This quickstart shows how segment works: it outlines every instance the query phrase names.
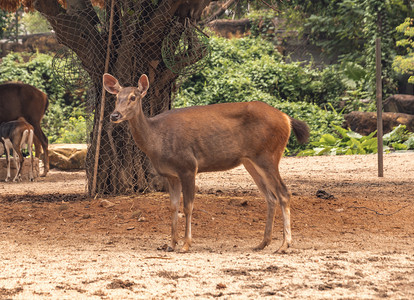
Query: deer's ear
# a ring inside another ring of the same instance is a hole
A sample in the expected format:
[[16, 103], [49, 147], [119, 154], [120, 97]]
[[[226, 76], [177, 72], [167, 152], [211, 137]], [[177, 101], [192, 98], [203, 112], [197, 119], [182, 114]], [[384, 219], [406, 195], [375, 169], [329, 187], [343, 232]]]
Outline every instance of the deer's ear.
[[141, 97], [144, 97], [146, 94], [149, 87], [149, 81], [147, 75], [143, 74], [140, 78], [138, 82], [138, 88], [141, 92]]
[[106, 91], [107, 91], [112, 94], [118, 94], [121, 89], [121, 87], [117, 79], [111, 75], [107, 73], [106, 72], [103, 76], [103, 85]]

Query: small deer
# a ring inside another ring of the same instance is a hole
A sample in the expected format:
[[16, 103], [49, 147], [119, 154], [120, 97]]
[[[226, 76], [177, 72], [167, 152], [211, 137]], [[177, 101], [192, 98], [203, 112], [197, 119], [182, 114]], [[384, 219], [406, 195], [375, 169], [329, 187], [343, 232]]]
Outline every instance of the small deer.
[[13, 155], [16, 167], [16, 174], [13, 180], [14, 182], [21, 181], [21, 171], [23, 164], [24, 158], [21, 150], [26, 144], [30, 157], [30, 162], [31, 166], [29, 171], [29, 175], [30, 181], [34, 181], [33, 170], [33, 157], [32, 150], [33, 142], [34, 130], [33, 126], [28, 123], [23, 117], [19, 117], [18, 119], [13, 121], [7, 122], [0, 124], [0, 137], [4, 147], [6, 153], [7, 167], [7, 176], [5, 180], [6, 182], [10, 180], [11, 176], [10, 171], [10, 150], [13, 149]]
[[280, 203], [283, 219], [283, 243], [277, 252], [285, 252], [292, 243], [290, 217], [290, 194], [279, 173], [279, 163], [289, 138], [292, 128], [299, 142], [306, 143], [309, 137], [309, 129], [306, 123], [292, 118], [278, 110], [262, 102], [251, 102], [216, 104], [205, 106], [197, 106], [170, 110], [150, 118], [145, 117], [142, 108], [142, 101], [149, 87], [148, 77], [144, 74], [139, 78], [138, 87], [122, 87], [116, 78], [107, 73], [102, 76], [105, 90], [116, 95], [115, 109], [110, 116], [111, 122], [118, 123], [128, 120], [130, 130], [137, 145], [149, 158], [157, 172], [168, 181], [172, 217], [171, 244], [166, 251], [174, 251], [178, 242], [177, 223], [181, 192], [183, 196], [183, 209], [186, 220], [184, 242], [181, 251], [185, 252], [189, 250], [192, 240], [191, 223], [195, 190], [195, 178], [197, 173], [228, 170], [242, 164], [250, 174], [267, 201], [267, 218], [263, 240], [255, 249], [259, 251], [271, 243], [276, 204]]

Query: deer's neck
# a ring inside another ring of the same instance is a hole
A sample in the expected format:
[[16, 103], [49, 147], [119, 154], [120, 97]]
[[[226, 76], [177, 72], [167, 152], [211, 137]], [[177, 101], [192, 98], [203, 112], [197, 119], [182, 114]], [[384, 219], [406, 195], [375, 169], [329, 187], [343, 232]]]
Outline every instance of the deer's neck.
[[149, 122], [147, 118], [144, 114], [141, 107], [138, 113], [133, 118], [129, 120], [129, 126], [134, 140], [137, 145], [142, 151], [148, 155], [148, 152], [151, 147], [150, 144], [154, 137], [152, 129]]

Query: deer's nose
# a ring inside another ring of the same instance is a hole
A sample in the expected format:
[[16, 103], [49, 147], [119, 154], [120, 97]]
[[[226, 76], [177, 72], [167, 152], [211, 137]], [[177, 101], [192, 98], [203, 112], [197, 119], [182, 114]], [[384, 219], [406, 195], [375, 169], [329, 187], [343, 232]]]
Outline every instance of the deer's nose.
[[118, 112], [113, 112], [110, 116], [110, 120], [113, 122], [115, 122], [121, 119], [122, 115]]

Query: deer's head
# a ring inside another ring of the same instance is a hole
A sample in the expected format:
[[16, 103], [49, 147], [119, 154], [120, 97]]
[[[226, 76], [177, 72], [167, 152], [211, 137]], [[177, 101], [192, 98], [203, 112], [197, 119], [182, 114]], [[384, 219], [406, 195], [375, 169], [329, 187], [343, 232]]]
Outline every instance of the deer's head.
[[115, 108], [110, 117], [111, 122], [115, 123], [119, 123], [123, 121], [132, 119], [141, 109], [141, 100], [146, 94], [149, 87], [149, 82], [148, 78], [145, 74], [141, 75], [141, 76], [138, 82], [138, 87], [122, 87], [116, 78], [106, 72], [103, 76], [103, 83], [105, 90], [112, 94], [116, 95], [117, 99], [116, 100]]

